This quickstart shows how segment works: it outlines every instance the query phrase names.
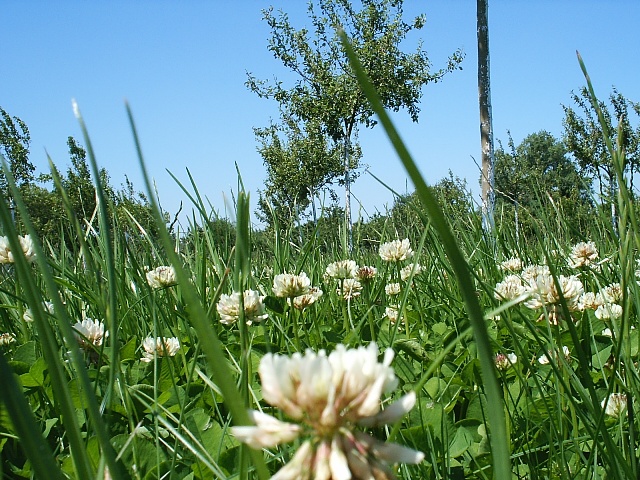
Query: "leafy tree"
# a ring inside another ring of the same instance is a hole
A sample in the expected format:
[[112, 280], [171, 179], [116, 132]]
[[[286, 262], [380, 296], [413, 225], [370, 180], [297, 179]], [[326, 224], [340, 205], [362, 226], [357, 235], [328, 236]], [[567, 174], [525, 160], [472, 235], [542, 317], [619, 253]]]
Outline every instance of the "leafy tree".
[[[446, 67], [433, 73], [426, 52], [420, 43], [414, 53], [402, 53], [400, 44], [412, 30], [419, 30], [425, 25], [425, 16], [419, 16], [410, 23], [403, 21], [403, 0], [361, 0], [361, 10], [356, 11], [349, 0], [319, 0], [317, 9], [313, 2], [309, 3], [308, 11], [314, 33], [312, 37], [306, 28], [294, 29], [285, 13], [274, 14], [273, 8], [263, 11], [264, 19], [272, 30], [268, 50], [298, 77], [292, 87], [287, 88], [279, 81], [270, 82], [259, 80], [250, 74], [246, 85], [261, 97], [276, 99], [284, 113], [303, 122], [317, 122], [333, 142], [340, 145], [343, 155], [342, 169], [345, 188], [345, 222], [351, 230], [350, 194], [351, 170], [358, 165], [353, 158], [352, 142], [358, 126], [374, 127], [373, 113], [352, 72], [338, 36], [338, 31], [344, 31], [386, 107], [394, 111], [406, 108], [413, 121], [417, 121], [419, 110], [418, 104], [425, 84], [438, 81], [447, 73], [458, 68], [463, 56], [458, 50], [449, 59]], [[340, 173], [332, 162], [324, 166], [323, 178], [336, 178]]]
[[265, 190], [261, 192], [260, 204], [261, 220], [271, 224], [271, 216], [276, 214], [279, 225], [286, 225], [293, 219], [300, 218], [310, 204], [314, 209], [314, 221], [317, 220], [314, 197], [327, 187], [332, 200], [338, 200], [330, 186], [335, 176], [334, 172], [339, 171], [342, 165], [342, 156], [339, 147], [324, 134], [318, 122], [296, 122], [293, 118], [287, 117], [281, 126], [273, 124], [264, 129], [254, 129], [260, 144], [258, 150], [262, 157], [267, 170], [267, 179], [265, 183]]
[[[15, 180], [18, 188], [33, 182], [35, 167], [29, 160], [30, 134], [26, 123], [16, 116], [12, 117], [0, 106], [0, 152], [4, 157]], [[4, 173], [0, 170], [0, 192], [6, 199], [9, 195], [7, 181]]]
[[[568, 155], [565, 145], [545, 130], [529, 135], [516, 147], [509, 134], [509, 152], [505, 151], [501, 145], [496, 151], [495, 178], [498, 207], [507, 207], [506, 211], [513, 214], [515, 228], [520, 229], [525, 236], [533, 234], [538, 230], [540, 220], [558, 218], [556, 213], [561, 212], [567, 228], [576, 232], [583, 231], [592, 213], [591, 184], [590, 180], [581, 176], [577, 166]], [[524, 211], [528, 214], [523, 217], [520, 213]]]
[[[602, 128], [589, 96], [587, 89], [583, 87], [578, 94], [572, 93], [572, 99], [578, 110], [563, 105], [565, 116], [563, 123], [565, 129], [564, 140], [569, 151], [575, 158], [583, 174], [596, 182], [601, 198], [611, 204], [613, 219], [615, 224], [615, 194], [616, 176], [611, 157], [604, 142]], [[640, 104], [630, 101], [614, 88], [609, 97], [610, 109], [603, 100], [599, 105], [602, 112], [608, 133], [614, 144], [619, 143], [625, 152], [624, 172], [628, 177], [632, 187], [634, 174], [640, 172], [640, 125], [633, 126], [630, 119], [630, 113], [635, 113], [636, 117], [640, 116]]]

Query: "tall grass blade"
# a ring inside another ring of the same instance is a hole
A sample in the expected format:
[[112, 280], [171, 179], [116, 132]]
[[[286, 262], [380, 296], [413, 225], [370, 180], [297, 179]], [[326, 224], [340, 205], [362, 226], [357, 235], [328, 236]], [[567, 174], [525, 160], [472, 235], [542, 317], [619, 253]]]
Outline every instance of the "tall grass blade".
[[511, 464], [501, 392], [497, 378], [490, 341], [480, 305], [476, 296], [476, 289], [470, 276], [468, 266], [459, 249], [434, 196], [426, 184], [417, 167], [385, 110], [375, 90], [362, 67], [344, 32], [341, 32], [341, 39], [354, 71], [358, 78], [361, 88], [379, 119], [411, 179], [424, 206], [432, 220], [432, 224], [440, 236], [444, 248], [453, 268], [464, 300], [477, 344], [478, 352], [488, 403], [488, 417], [491, 435], [490, 440], [492, 448], [494, 475], [497, 479], [511, 479]]
[[[250, 424], [246, 405], [241, 396], [229, 368], [224, 350], [207, 314], [195, 292], [180, 259], [174, 249], [174, 244], [168, 232], [160, 211], [145, 164], [131, 109], [127, 103], [126, 108], [138, 156], [143, 177], [149, 196], [149, 200], [155, 216], [161, 241], [165, 248], [167, 256], [175, 269], [178, 282], [182, 287], [190, 319], [198, 335], [201, 347], [207, 359], [214, 382], [219, 388], [222, 393], [225, 404], [231, 413], [235, 424], [240, 425], [246, 425]], [[260, 479], [265, 479], [270, 477], [261, 451], [250, 450], [253, 463]]]

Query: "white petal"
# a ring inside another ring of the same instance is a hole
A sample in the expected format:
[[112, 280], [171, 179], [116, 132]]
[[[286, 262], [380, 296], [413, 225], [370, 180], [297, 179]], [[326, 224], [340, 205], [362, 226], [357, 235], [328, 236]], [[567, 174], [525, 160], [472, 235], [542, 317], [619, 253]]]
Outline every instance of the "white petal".
[[288, 464], [287, 464], [271, 477], [271, 480], [307, 480], [311, 478], [312, 469], [311, 469], [313, 458], [313, 451], [310, 442], [306, 440], [300, 447]]
[[250, 411], [250, 416], [257, 426], [237, 426], [231, 427], [231, 432], [240, 441], [255, 449], [268, 448], [273, 447], [281, 443], [292, 441], [300, 435], [301, 427], [297, 425], [283, 422], [273, 417], [263, 413], [255, 411]]
[[314, 475], [314, 480], [331, 480], [330, 455], [331, 451], [331, 447], [329, 443], [324, 441], [319, 444], [316, 450], [313, 467]]
[[347, 459], [342, 449], [342, 445], [338, 436], [337, 435], [332, 439], [331, 452], [329, 458], [329, 462], [331, 471], [331, 475], [332, 480], [351, 480], [352, 476], [348, 464]]
[[408, 448], [398, 444], [389, 442], [383, 442], [361, 432], [354, 432], [358, 442], [364, 445], [369, 452], [375, 458], [390, 463], [403, 463], [416, 464], [422, 462], [425, 456], [422, 452]]
[[413, 391], [405, 395], [382, 411], [372, 416], [360, 419], [358, 422], [359, 426], [370, 427], [369, 428], [393, 423], [399, 420], [412, 409], [416, 401], [416, 395]]

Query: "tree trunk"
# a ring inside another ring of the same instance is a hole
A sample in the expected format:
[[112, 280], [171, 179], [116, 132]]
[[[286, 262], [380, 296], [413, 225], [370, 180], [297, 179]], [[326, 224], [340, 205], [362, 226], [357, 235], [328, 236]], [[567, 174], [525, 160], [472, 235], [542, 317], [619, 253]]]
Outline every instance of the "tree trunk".
[[481, 180], [482, 190], [482, 221], [485, 232], [492, 235], [494, 228], [494, 206], [495, 202], [494, 179], [494, 147], [492, 125], [490, 89], [489, 35], [488, 30], [488, 0], [477, 0], [477, 32], [478, 54], [478, 81], [482, 159], [482, 176]]

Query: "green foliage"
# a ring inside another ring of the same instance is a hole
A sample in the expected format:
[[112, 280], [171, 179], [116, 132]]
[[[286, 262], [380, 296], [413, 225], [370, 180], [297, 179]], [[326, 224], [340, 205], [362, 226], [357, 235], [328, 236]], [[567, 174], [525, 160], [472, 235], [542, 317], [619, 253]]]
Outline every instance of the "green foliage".
[[[421, 29], [426, 21], [423, 15], [408, 23], [403, 19], [403, 1], [364, 0], [359, 11], [348, 0], [320, 0], [317, 5], [309, 1], [308, 13], [313, 33], [306, 28], [296, 29], [290, 22], [286, 13], [275, 14], [272, 7], [262, 13], [271, 30], [268, 48], [296, 78], [293, 86], [288, 88], [278, 81], [270, 82], [259, 80], [250, 74], [246, 85], [259, 96], [274, 99], [279, 103], [289, 139], [287, 146], [278, 145], [272, 138], [269, 145], [274, 145], [276, 155], [285, 156], [286, 162], [281, 165], [274, 162], [272, 150], [261, 147], [269, 175], [268, 189], [276, 198], [276, 209], [280, 208], [283, 200], [292, 201], [289, 208], [305, 208], [309, 198], [343, 174], [347, 200], [350, 196], [351, 170], [356, 170], [360, 154], [354, 139], [359, 124], [370, 128], [376, 124], [373, 112], [355, 77], [339, 40], [338, 33], [345, 32], [378, 91], [384, 106], [394, 111], [406, 108], [413, 121], [417, 121], [422, 88], [425, 84], [441, 80], [445, 74], [458, 68], [464, 55], [458, 50], [450, 57], [446, 67], [434, 72], [421, 43], [413, 54], [400, 51], [400, 44], [410, 32]], [[312, 181], [302, 182], [297, 175], [298, 170], [305, 172], [307, 162], [315, 163]], [[301, 155], [296, 142], [302, 140], [314, 146], [311, 158]], [[348, 200], [344, 210], [349, 229], [351, 221], [351, 213]], [[257, 133], [270, 137], [268, 129]], [[342, 169], [339, 162], [340, 150], [342, 154]]]
[[[12, 117], [0, 106], [0, 152], [5, 158], [8, 163], [9, 169], [15, 179], [18, 186], [22, 186], [31, 182], [34, 178], [35, 166], [28, 160], [30, 141], [30, 135], [27, 125], [19, 117]], [[9, 194], [6, 176], [4, 173], [0, 173], [0, 193], [6, 198]]]
[[580, 175], [579, 169], [569, 156], [564, 144], [544, 130], [527, 136], [516, 148], [511, 137], [508, 143], [509, 151], [505, 151], [501, 145], [495, 154], [495, 185], [497, 197], [497, 218], [501, 229], [515, 229], [525, 239], [534, 237], [544, 218], [554, 225], [559, 217], [563, 218], [564, 224], [561, 230], [568, 233], [568, 239], [582, 238], [581, 234], [592, 220], [594, 214], [590, 180]]
[[[615, 167], [610, 153], [603, 138], [603, 125], [598, 117], [587, 88], [583, 87], [579, 92], [571, 95], [575, 108], [564, 106], [565, 117], [563, 123], [565, 129], [564, 140], [568, 150], [575, 158], [583, 175], [595, 181], [600, 192], [601, 198], [606, 199], [608, 203], [615, 201], [609, 189], [615, 181]], [[602, 120], [614, 146], [619, 144], [625, 153], [623, 171], [628, 177], [632, 188], [634, 174], [640, 172], [640, 125], [633, 125], [631, 121], [632, 113], [637, 118], [640, 114], [640, 104], [629, 100], [614, 88], [609, 97], [610, 108], [604, 101], [598, 101], [598, 108], [602, 114]]]

